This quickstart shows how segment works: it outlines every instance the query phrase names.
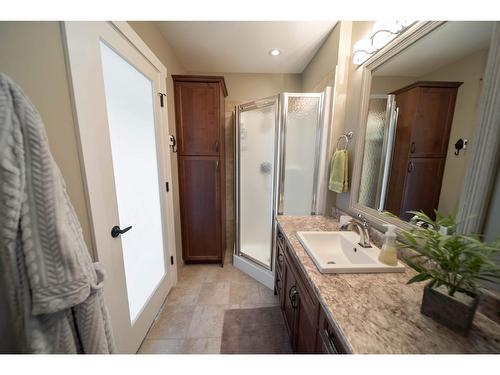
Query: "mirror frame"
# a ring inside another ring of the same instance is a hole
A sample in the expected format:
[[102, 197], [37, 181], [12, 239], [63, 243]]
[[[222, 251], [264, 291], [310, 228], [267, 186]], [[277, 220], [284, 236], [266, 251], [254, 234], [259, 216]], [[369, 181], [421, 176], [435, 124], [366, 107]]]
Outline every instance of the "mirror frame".
[[[457, 220], [460, 224], [459, 230], [464, 233], [477, 233], [482, 231], [489, 204], [489, 200], [496, 176], [497, 164], [500, 160], [500, 22], [496, 21], [494, 25], [491, 37], [476, 121], [475, 141], [471, 144], [469, 161], [468, 161], [458, 208]], [[351, 192], [349, 202], [349, 213], [355, 215], [362, 214], [371, 224], [380, 229], [387, 223], [393, 224], [402, 229], [410, 229], [412, 225], [398, 218], [386, 216], [377, 210], [358, 203], [365, 142], [366, 125], [372, 76], [372, 72], [390, 59], [447, 22], [445, 21], [432, 21], [428, 22], [417, 22], [356, 68], [362, 69], [360, 107], [358, 115], [358, 124]]]

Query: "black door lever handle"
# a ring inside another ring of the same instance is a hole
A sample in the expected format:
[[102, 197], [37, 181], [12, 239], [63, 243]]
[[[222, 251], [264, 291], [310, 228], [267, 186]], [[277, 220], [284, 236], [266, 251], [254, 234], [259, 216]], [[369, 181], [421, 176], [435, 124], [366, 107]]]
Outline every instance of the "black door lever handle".
[[127, 227], [122, 230], [121, 230], [119, 226], [114, 226], [111, 230], [111, 236], [114, 238], [118, 237], [120, 235], [125, 233], [131, 229], [133, 227], [131, 226]]

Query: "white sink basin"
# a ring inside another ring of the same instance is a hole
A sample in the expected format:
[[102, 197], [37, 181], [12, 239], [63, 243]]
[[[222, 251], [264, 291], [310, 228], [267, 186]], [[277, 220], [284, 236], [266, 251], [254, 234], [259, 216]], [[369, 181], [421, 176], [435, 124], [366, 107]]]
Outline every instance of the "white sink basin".
[[385, 265], [378, 260], [380, 249], [372, 245], [372, 248], [364, 248], [359, 245], [359, 235], [353, 231], [325, 232], [316, 231], [314, 232], [297, 232], [297, 237], [318, 268], [321, 273], [374, 273], [397, 272], [403, 272], [406, 267], [400, 262], [395, 266]]

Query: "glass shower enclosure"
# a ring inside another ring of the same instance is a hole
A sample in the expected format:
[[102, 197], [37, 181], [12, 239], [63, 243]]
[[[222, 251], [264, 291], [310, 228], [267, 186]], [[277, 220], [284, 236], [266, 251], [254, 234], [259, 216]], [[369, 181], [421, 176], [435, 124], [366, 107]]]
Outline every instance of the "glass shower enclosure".
[[272, 271], [274, 249], [275, 216], [280, 214], [293, 215], [309, 215], [319, 213], [323, 203], [320, 198], [323, 190], [318, 181], [326, 180], [326, 167], [325, 163], [328, 133], [325, 115], [325, 104], [329, 95], [329, 90], [323, 93], [286, 93], [240, 105], [236, 109], [235, 154], [235, 255], [245, 259], [265, 270]]
[[[398, 116], [399, 111], [396, 104], [394, 95], [371, 95], [369, 103], [365, 140], [359, 198], [359, 203], [363, 205], [377, 210], [381, 212], [384, 211], [388, 188], [388, 184]], [[376, 185], [372, 181], [377, 181]]]

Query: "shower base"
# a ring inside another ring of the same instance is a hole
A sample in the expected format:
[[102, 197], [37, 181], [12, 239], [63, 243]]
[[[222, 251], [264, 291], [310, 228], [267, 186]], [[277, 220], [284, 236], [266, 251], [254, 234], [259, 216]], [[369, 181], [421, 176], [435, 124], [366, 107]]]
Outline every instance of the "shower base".
[[271, 259], [270, 258], [271, 252], [269, 243], [264, 244], [247, 244], [242, 247], [241, 253], [248, 257], [266, 265], [270, 266]]

